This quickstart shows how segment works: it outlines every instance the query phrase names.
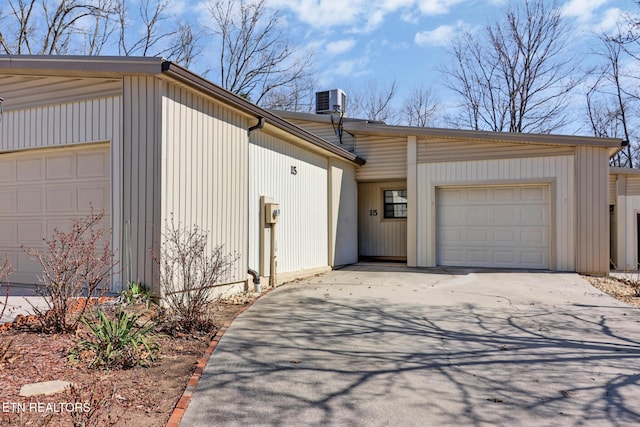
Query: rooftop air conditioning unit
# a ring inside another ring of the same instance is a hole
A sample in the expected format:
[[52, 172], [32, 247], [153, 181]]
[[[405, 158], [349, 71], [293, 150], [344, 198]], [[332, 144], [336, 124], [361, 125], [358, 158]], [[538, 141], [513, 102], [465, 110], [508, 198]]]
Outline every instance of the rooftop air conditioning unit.
[[346, 95], [344, 91], [340, 89], [335, 89], [326, 91], [316, 92], [316, 114], [323, 114], [340, 113], [344, 114], [346, 110]]

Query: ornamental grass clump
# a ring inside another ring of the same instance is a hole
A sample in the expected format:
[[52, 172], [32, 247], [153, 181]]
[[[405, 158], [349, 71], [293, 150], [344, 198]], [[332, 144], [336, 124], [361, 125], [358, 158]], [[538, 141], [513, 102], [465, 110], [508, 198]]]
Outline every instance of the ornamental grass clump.
[[153, 322], [141, 322], [141, 314], [129, 313], [119, 309], [113, 318], [109, 318], [104, 311], [98, 310], [97, 317], [93, 322], [83, 317], [82, 322], [89, 328], [90, 338], [82, 340], [76, 349], [76, 353], [83, 350], [90, 350], [95, 356], [90, 366], [94, 368], [107, 369], [126, 369], [138, 366], [147, 366], [157, 358], [159, 347], [154, 340], [155, 335]]

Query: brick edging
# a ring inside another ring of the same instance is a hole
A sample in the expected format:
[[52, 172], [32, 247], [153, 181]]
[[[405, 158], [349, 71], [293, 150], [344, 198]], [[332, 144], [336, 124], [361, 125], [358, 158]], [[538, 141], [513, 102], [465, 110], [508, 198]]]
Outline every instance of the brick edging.
[[264, 292], [240, 310], [218, 330], [210, 342], [202, 357], [197, 362], [195, 370], [189, 379], [186, 388], [176, 404], [167, 422], [166, 427], [179, 427], [180, 422], [188, 406], [204, 371], [205, 367], [218, 344], [220, 340], [232, 322], [241, 314], [253, 305], [259, 299], [273, 290], [273, 287]]

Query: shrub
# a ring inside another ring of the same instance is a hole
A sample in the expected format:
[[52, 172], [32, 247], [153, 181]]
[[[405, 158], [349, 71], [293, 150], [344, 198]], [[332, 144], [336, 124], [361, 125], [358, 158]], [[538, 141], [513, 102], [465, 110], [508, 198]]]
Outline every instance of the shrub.
[[195, 226], [189, 229], [176, 225], [172, 216], [162, 235], [163, 241], [158, 255], [153, 254], [153, 258], [159, 266], [161, 288], [163, 292], [165, 301], [169, 309], [176, 317], [176, 327], [185, 331], [206, 330], [212, 326], [212, 321], [208, 315], [208, 307], [214, 300], [211, 290], [228, 271], [238, 258], [223, 252], [223, 246], [217, 246], [210, 253], [207, 249], [208, 233]]
[[73, 304], [78, 298], [85, 297], [87, 302], [101, 291], [100, 286], [107, 286], [110, 274], [116, 266], [110, 244], [110, 230], [98, 226], [104, 216], [104, 211], [95, 214], [92, 207], [90, 214], [83, 218], [72, 218], [71, 230], [65, 231], [56, 228], [50, 238], [44, 239], [46, 250], [22, 249], [40, 264], [43, 271], [39, 279], [38, 291], [45, 299], [48, 309], [43, 311], [32, 306], [39, 319], [44, 331], [54, 333], [67, 333], [75, 331], [89, 304]]
[[4, 286], [3, 294], [4, 292], [3, 301], [0, 301], [0, 317], [1, 319], [7, 309], [8, 304], [8, 300], [10, 293], [10, 285], [8, 279], [9, 276], [12, 271], [11, 263], [7, 257], [5, 257], [0, 266], [0, 290]]
[[154, 325], [148, 321], [140, 325], [140, 314], [126, 313], [121, 308], [116, 314], [115, 318], [111, 319], [100, 309], [96, 321], [91, 322], [84, 317], [82, 321], [90, 329], [91, 339], [83, 339], [79, 344], [80, 349], [93, 351], [96, 355], [90, 367], [113, 369], [125, 369], [137, 366], [144, 366], [155, 360], [160, 347], [153, 341], [154, 331]]

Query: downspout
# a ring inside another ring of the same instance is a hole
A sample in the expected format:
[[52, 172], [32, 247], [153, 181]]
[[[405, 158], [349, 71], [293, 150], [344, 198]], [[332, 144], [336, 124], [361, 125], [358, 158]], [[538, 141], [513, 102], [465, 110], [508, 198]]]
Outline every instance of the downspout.
[[[260, 276], [257, 271], [249, 267], [248, 272], [253, 278], [254, 288], [255, 293], [261, 293]], [[262, 129], [265, 123], [264, 117], [257, 117], [258, 123], [255, 125], [248, 128], [248, 136], [252, 132], [256, 130]], [[249, 194], [246, 195], [249, 197]], [[248, 247], [247, 252], [248, 254]], [[247, 243], [248, 245], [248, 240]]]
[[258, 122], [257, 124], [248, 128], [248, 133], [251, 134], [251, 132], [255, 131], [256, 130], [262, 129], [265, 123], [265, 118], [260, 116], [257, 117]]
[[254, 288], [254, 289], [256, 293], [261, 293], [261, 289], [260, 278], [259, 274], [254, 270], [250, 268], [249, 267], [248, 272], [253, 278]]

